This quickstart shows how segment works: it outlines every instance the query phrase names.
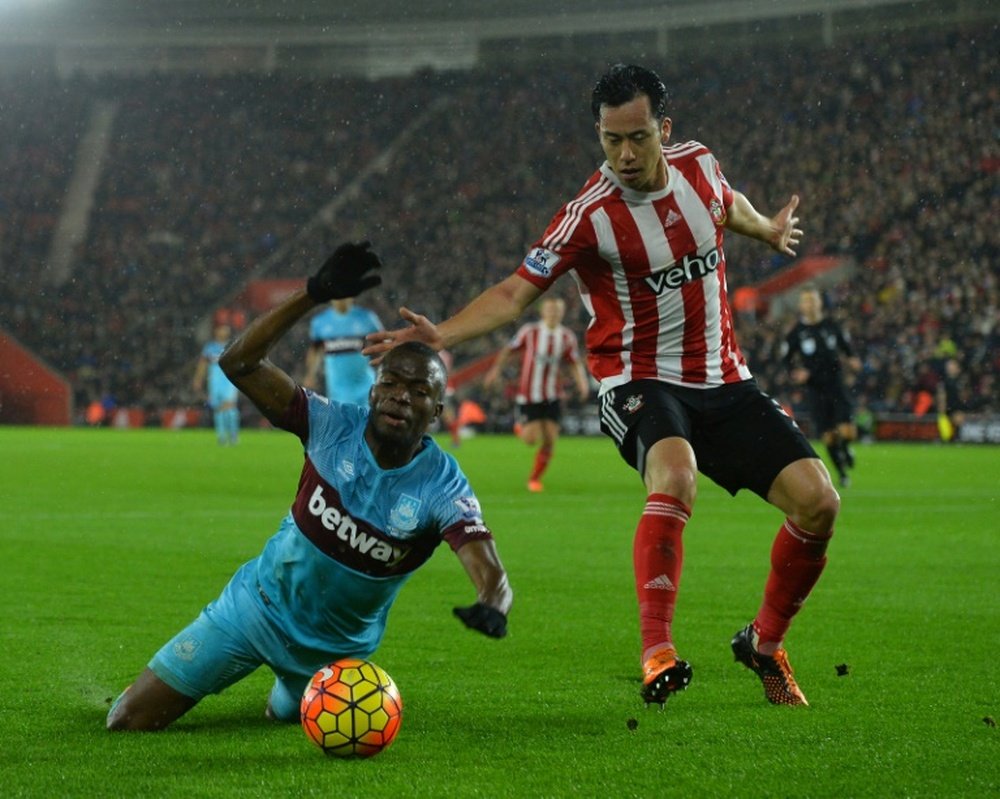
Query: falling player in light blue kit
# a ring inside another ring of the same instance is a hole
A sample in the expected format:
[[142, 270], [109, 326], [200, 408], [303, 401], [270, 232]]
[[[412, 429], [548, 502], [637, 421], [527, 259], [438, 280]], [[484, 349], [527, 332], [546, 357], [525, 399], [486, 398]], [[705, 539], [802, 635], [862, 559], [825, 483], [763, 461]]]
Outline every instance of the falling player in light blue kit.
[[229, 341], [231, 330], [228, 324], [220, 324], [215, 326], [213, 339], [205, 344], [200, 355], [192, 383], [193, 389], [199, 394], [205, 390], [207, 379], [207, 399], [213, 415], [213, 423], [219, 445], [236, 444], [238, 440], [240, 421], [238, 405], [239, 390], [228, 378], [219, 365], [219, 360]]
[[297, 435], [305, 447], [305, 460], [293, 506], [260, 554], [239, 569], [219, 596], [195, 620], [159, 650], [135, 682], [120, 695], [108, 713], [107, 726], [113, 730], [160, 730], [210, 694], [217, 693], [266, 664], [277, 676], [267, 704], [267, 716], [281, 721], [298, 721], [301, 694], [315, 671], [339, 657], [369, 657], [381, 642], [390, 606], [404, 583], [444, 539], [456, 553], [478, 594], [476, 603], [453, 611], [466, 626], [496, 639], [505, 636], [512, 594], [491, 533], [482, 520], [479, 504], [457, 462], [438, 447], [426, 431], [442, 412], [447, 370], [436, 353], [424, 344], [402, 345], [388, 354], [380, 365], [368, 408], [333, 401], [304, 389], [266, 358], [273, 345], [316, 304], [338, 296], [352, 296], [379, 283], [379, 260], [366, 243], [341, 245], [301, 292], [297, 292], [249, 326], [222, 355], [221, 367], [274, 425]]
[[327, 398], [367, 406], [369, 391], [374, 381], [374, 371], [367, 357], [361, 354], [367, 334], [380, 331], [383, 327], [378, 317], [373, 311], [354, 304], [353, 298], [333, 299], [326, 309], [316, 315], [310, 322], [310, 347], [307, 353], [305, 387], [315, 388], [320, 362], [323, 366]]

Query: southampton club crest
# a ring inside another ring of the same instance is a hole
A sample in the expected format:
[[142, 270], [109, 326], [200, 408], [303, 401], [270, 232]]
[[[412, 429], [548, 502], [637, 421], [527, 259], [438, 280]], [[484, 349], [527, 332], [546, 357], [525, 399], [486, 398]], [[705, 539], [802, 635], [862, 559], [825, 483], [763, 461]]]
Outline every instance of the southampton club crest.
[[709, 212], [714, 224], [718, 227], [724, 226], [726, 222], [726, 211], [719, 199], [713, 198], [709, 205]]
[[642, 394], [629, 396], [624, 402], [622, 406], [623, 411], [633, 414], [640, 410], [644, 404]]
[[422, 501], [403, 493], [397, 500], [389, 515], [389, 524], [393, 531], [409, 532], [415, 529], [418, 523], [418, 512]]

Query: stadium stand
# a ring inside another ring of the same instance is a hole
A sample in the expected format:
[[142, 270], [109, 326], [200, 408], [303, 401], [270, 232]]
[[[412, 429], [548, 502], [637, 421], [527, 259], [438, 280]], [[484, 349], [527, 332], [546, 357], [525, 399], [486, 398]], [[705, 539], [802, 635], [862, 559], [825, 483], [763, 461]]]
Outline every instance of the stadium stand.
[[[37, 74], [0, 83], [0, 326], [70, 379], [79, 416], [94, 400], [143, 408], [151, 420], [170, 407], [195, 404], [188, 378], [213, 311], [233, 303], [250, 278], [300, 278], [338, 239], [371, 238], [385, 257], [387, 283], [369, 302], [390, 325], [401, 303], [440, 319], [514, 267], [561, 202], [572, 196], [600, 159], [588, 109], [590, 83], [605, 65], [591, 59], [551, 67], [420, 74], [380, 80], [174, 74], [90, 79]], [[865, 363], [854, 388], [862, 407], [878, 413], [911, 412], [921, 392], [933, 392], [948, 356], [959, 360], [963, 401], [970, 411], [1000, 413], [996, 375], [1000, 367], [997, 211], [1000, 35], [991, 28], [854, 39], [844, 47], [771, 49], [654, 62], [671, 90], [675, 140], [698, 139], [712, 147], [731, 181], [765, 210], [778, 208], [793, 191], [801, 195], [806, 255], [836, 255], [856, 263], [852, 275], [826, 291], [832, 312], [849, 330]], [[46, 272], [46, 259], [91, 107], [104, 99], [116, 103], [112, 134], [87, 231], [64, 282]], [[740, 314], [739, 336], [752, 368], [766, 388], [794, 408], [800, 399], [776, 360], [776, 348], [791, 320]], [[757, 285], [788, 265], [788, 260], [731, 236], [728, 248], [730, 290]], [[357, 179], [362, 167], [392, 150], [332, 219], [315, 224], [323, 206]], [[500, 342], [498, 338], [461, 349], [458, 363], [486, 354]], [[573, 316], [582, 317], [571, 286], [565, 285]], [[286, 358], [299, 363], [293, 340]]]

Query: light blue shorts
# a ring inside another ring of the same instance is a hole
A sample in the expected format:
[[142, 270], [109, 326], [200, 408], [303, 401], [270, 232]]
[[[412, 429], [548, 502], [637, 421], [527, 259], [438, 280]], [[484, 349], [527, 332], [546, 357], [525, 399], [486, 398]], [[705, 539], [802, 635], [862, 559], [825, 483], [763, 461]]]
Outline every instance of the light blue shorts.
[[208, 401], [209, 405], [213, 410], [217, 410], [226, 404], [234, 404], [238, 401], [239, 391], [235, 385], [230, 383], [220, 386], [211, 386], [208, 395]]
[[336, 659], [353, 654], [319, 650], [293, 644], [281, 631], [278, 618], [268, 607], [256, 581], [256, 561], [251, 561], [240, 568], [217, 599], [206, 606], [195, 620], [161, 648], [147, 665], [164, 682], [181, 693], [198, 700], [209, 694], [218, 693], [264, 665], [268, 665], [277, 677], [269, 699], [272, 713], [281, 720], [298, 721], [301, 694], [316, 671]]

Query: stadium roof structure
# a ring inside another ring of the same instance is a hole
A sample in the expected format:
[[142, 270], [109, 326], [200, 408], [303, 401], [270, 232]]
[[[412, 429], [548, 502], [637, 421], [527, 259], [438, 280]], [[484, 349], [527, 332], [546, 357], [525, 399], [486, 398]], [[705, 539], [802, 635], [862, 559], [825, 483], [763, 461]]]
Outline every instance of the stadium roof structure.
[[530, 60], [540, 54], [568, 57], [602, 49], [664, 56], [694, 46], [703, 47], [708, 34], [714, 43], [771, 36], [777, 43], [805, 39], [829, 45], [837, 38], [888, 28], [997, 20], [1000, 0], [614, 0], [549, 0], [543, 6], [535, 0], [341, 0], [164, 0], [149, 2], [113, 0], [0, 0], [0, 67], [13, 65], [18, 56], [36, 66], [45, 59], [64, 71], [83, 70], [199, 69], [204, 71], [297, 69], [366, 74], [404, 74], [422, 68], [463, 69], [500, 60]]
[[[82, 36], [115, 36], [124, 31], [171, 32], [182, 38], [205, 31], [241, 31], [246, 35], [263, 32], [292, 31], [316, 35], [342, 28], [371, 30], [420, 25], [445, 26], [492, 23], [501, 25], [532, 19], [549, 21], [541, 27], [548, 32], [590, 21], [604, 30], [632, 29], [635, 25], [676, 27], [830, 13], [846, 13], [892, 7], [892, 16], [940, 17], [953, 12], [977, 15], [998, 4], [991, 0], [835, 0], [615, 0], [613, 7], [605, 0], [549, 0], [542, 7], [537, 0], [418, 0], [205, 0], [165, 0], [145, 3], [116, 0], [0, 0], [1, 39], [42, 39], [72, 33]], [[538, 29], [518, 29], [524, 35], [537, 35]]]

